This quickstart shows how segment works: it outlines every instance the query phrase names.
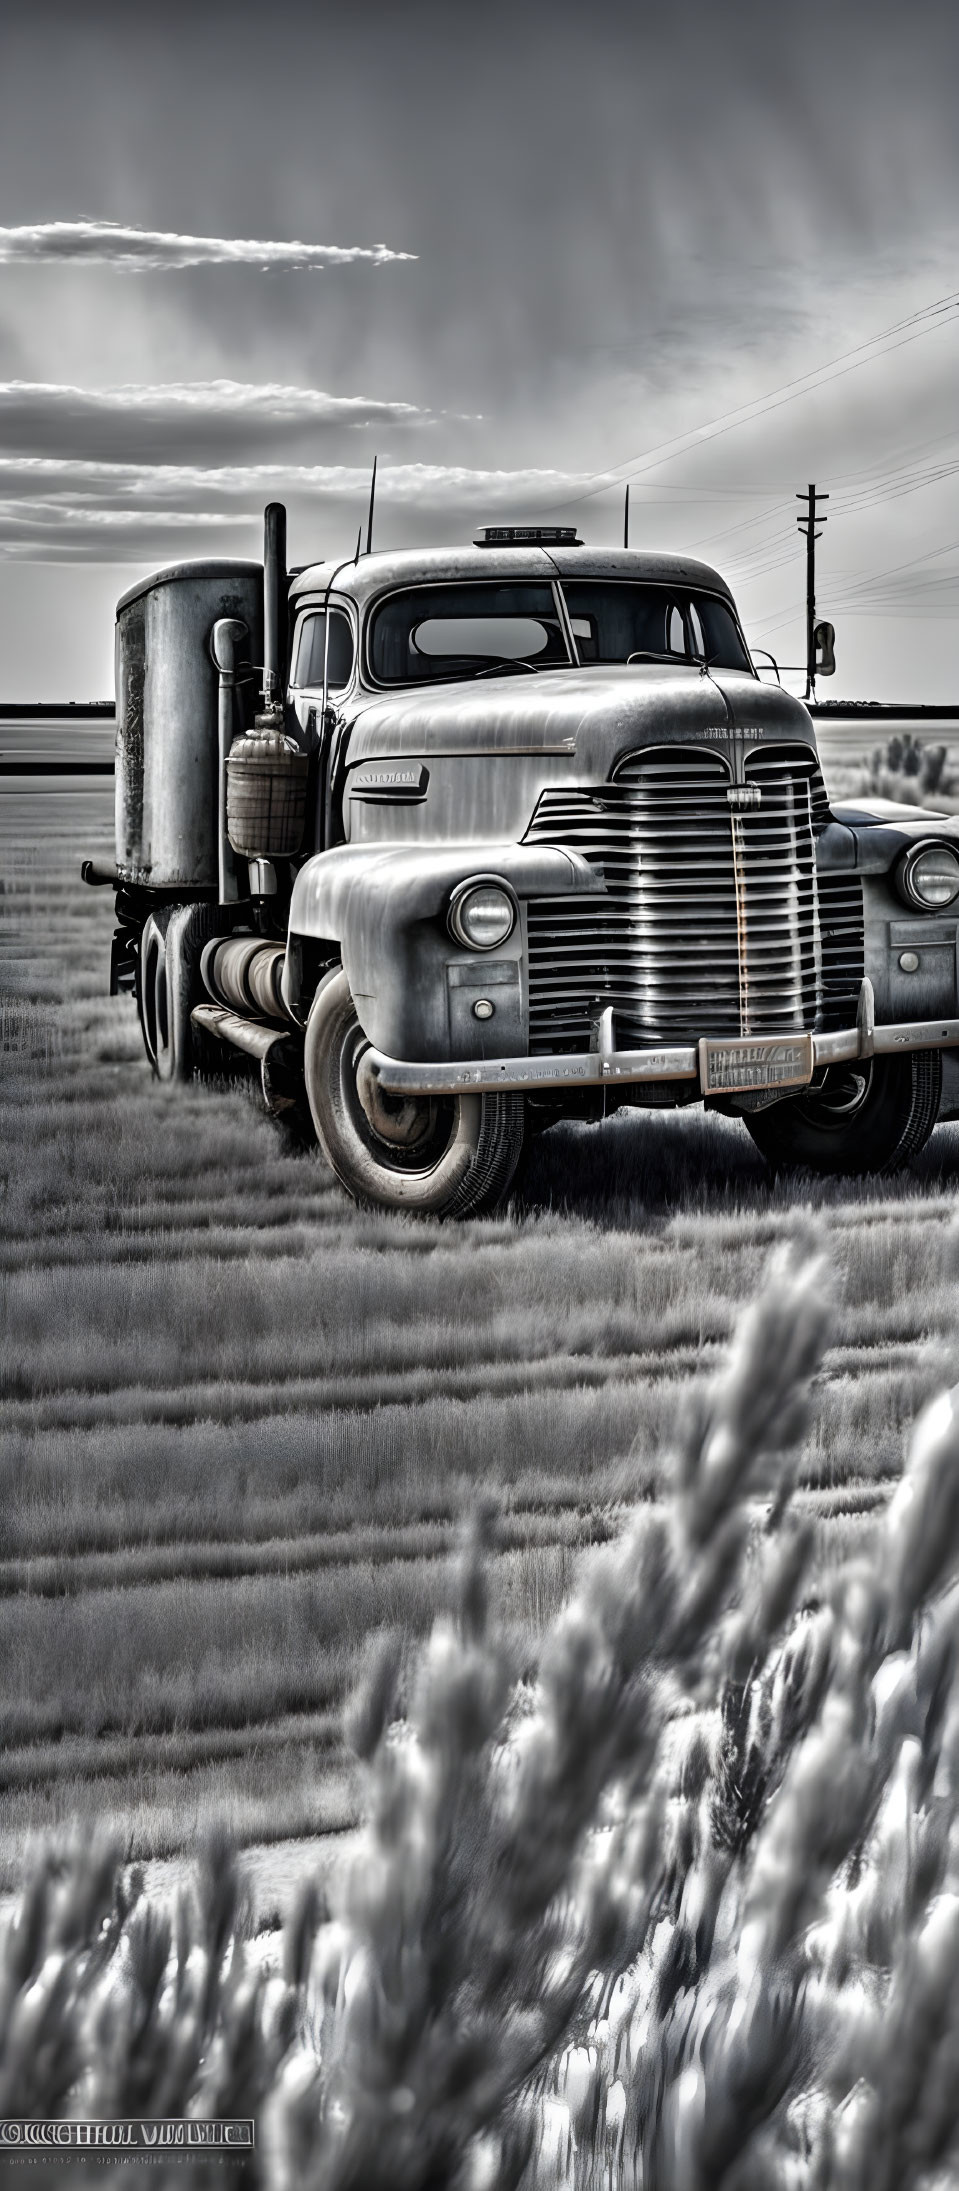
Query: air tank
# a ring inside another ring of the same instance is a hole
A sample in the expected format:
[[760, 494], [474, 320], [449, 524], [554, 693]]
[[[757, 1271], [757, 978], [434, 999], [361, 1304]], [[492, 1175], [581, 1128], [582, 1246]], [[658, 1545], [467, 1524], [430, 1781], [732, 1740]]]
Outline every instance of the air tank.
[[[211, 559], [172, 566], [131, 588], [118, 602], [115, 651], [117, 712], [115, 802], [117, 867], [128, 881], [157, 888], [218, 886], [218, 675], [210, 651], [211, 629], [219, 617], [241, 619], [250, 635], [240, 651], [254, 666], [263, 664], [263, 571], [260, 563]], [[258, 675], [236, 693], [236, 732], [252, 720]]]

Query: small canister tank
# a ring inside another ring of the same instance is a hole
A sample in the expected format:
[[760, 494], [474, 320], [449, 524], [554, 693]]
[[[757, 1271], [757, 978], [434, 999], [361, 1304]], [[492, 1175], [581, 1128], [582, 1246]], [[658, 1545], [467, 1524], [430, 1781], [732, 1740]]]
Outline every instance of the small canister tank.
[[263, 575], [260, 563], [218, 559], [172, 566], [130, 589], [118, 603], [116, 631], [116, 857], [119, 870], [130, 881], [160, 888], [218, 885], [218, 675], [209, 650], [213, 624], [221, 617], [240, 619], [249, 629], [249, 643], [242, 650], [255, 665], [263, 662]]
[[301, 846], [305, 822], [308, 758], [279, 727], [271, 713], [256, 716], [253, 731], [234, 740], [227, 760], [227, 832], [234, 851], [249, 858], [293, 858]]

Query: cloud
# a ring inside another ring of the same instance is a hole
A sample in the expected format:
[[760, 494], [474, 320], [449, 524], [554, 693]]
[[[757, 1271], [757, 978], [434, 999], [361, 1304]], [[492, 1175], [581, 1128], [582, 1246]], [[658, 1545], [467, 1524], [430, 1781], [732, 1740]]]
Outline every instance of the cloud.
[[[15, 560], [20, 563], [66, 562], [99, 564], [147, 561], [161, 565], [173, 551], [188, 556], [211, 546], [211, 538], [238, 527], [248, 532], [252, 521], [248, 513], [119, 510], [39, 500], [0, 500], [0, 561]], [[247, 543], [230, 546], [229, 538], [221, 544], [225, 553], [240, 553]]]
[[114, 530], [119, 531], [150, 526], [159, 530], [170, 528], [182, 531], [206, 526], [245, 525], [252, 521], [250, 512], [159, 510], [146, 510], [99, 506], [90, 502], [71, 506], [66, 500], [22, 499], [0, 500], [0, 530], [22, 534], [54, 532], [61, 525], [73, 532], [88, 527], [91, 531]]
[[[0, 454], [0, 491], [19, 485], [45, 488], [46, 496], [120, 507], [131, 496], [142, 507], [195, 502], [197, 497], [259, 495], [285, 488], [289, 493], [349, 497], [369, 489], [370, 472], [366, 466], [261, 464], [242, 466], [139, 465]], [[525, 494], [539, 497], [580, 491], [591, 475], [552, 469], [493, 470], [417, 463], [378, 466], [377, 498], [443, 507], [481, 491], [499, 502]]]
[[371, 247], [307, 244], [297, 241], [206, 237], [128, 227], [116, 223], [85, 218], [73, 221], [55, 221], [0, 228], [0, 264], [60, 262], [109, 266], [131, 272], [166, 271], [212, 265], [243, 265], [263, 271], [313, 271], [359, 263], [374, 265], [416, 260], [416, 254], [379, 245]]
[[326, 430], [419, 427], [431, 423], [431, 413], [409, 402], [361, 396], [336, 396], [320, 389], [275, 383], [250, 384], [227, 379], [82, 388], [66, 384], [20, 381], [0, 382], [0, 449], [68, 456], [79, 450], [94, 457], [130, 459], [188, 453], [191, 448], [205, 454], [249, 447], [251, 439], [285, 442]]
[[[86, 558], [92, 562], [137, 560], [166, 554], [168, 533], [195, 534], [198, 553], [220, 529], [246, 526], [258, 532], [264, 501], [284, 496], [307, 517], [326, 508], [335, 524], [364, 504], [370, 488], [368, 468], [342, 465], [158, 466], [0, 456], [0, 556], [12, 553], [39, 561]], [[377, 480], [377, 509], [384, 519], [391, 509], [413, 518], [423, 515], [459, 522], [468, 530], [486, 514], [504, 512], [519, 518], [550, 509], [583, 488], [584, 475], [554, 470], [472, 470], [454, 465], [380, 465]]]

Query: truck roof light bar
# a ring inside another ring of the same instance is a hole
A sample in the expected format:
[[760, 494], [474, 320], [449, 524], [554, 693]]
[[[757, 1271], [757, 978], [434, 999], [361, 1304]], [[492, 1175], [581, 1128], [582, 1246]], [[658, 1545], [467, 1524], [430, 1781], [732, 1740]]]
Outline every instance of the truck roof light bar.
[[472, 541], [475, 546], [519, 546], [578, 547], [584, 544], [578, 535], [575, 526], [490, 525], [479, 528]]

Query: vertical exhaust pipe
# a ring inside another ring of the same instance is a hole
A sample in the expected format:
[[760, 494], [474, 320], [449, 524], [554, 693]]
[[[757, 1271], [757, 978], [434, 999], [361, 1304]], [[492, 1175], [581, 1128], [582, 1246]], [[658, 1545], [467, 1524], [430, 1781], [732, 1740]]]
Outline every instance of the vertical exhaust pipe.
[[235, 731], [235, 697], [237, 689], [237, 661], [239, 650], [249, 639], [248, 626], [239, 619], [222, 618], [215, 621], [211, 636], [211, 653], [218, 672], [218, 892], [220, 905], [236, 902], [239, 895], [235, 857], [229, 840], [227, 810], [227, 763]]
[[285, 683], [288, 615], [287, 602], [287, 577], [286, 508], [281, 503], [270, 503], [264, 511], [264, 670], [263, 699], [265, 707], [282, 706]]

